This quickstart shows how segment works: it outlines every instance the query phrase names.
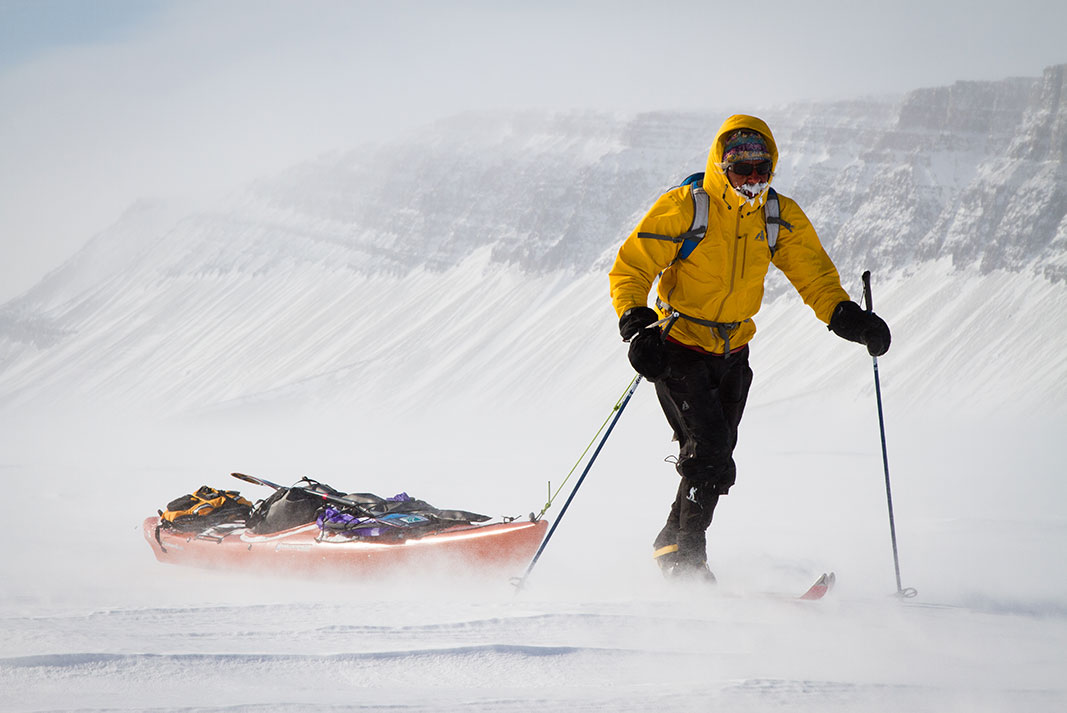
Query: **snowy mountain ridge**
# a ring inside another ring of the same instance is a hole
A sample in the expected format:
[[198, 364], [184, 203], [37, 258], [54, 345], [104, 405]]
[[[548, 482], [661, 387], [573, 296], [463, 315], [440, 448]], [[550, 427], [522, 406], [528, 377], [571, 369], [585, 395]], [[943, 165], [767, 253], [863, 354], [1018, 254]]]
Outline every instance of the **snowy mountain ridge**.
[[[467, 393], [508, 394], [507, 383], [527, 392], [531, 372], [546, 370], [557, 377], [553, 394], [602, 378], [605, 390], [627, 375], [603, 276], [620, 242], [659, 193], [702, 165], [721, 116], [660, 114], [612, 116], [591, 114], [465, 115], [433, 125], [403, 144], [375, 146], [315, 160], [254, 184], [211, 210], [176, 218], [164, 210], [142, 203], [30, 291], [0, 308], [0, 409], [88, 401], [173, 413], [268, 402], [341, 403], [377, 398], [399, 407]], [[1009, 345], [1021, 354], [1028, 392], [1064, 394], [1065, 368], [1053, 357], [1062, 344], [1067, 268], [1067, 106], [1064, 65], [1034, 79], [970, 82], [912, 92], [904, 98], [787, 106], [759, 111], [775, 132], [783, 156], [774, 185], [797, 199], [813, 221], [855, 298], [860, 270], [875, 271], [878, 306], [894, 324], [897, 359], [921, 358], [957, 374], [986, 350]], [[822, 369], [803, 368], [780, 355], [828, 348], [824, 329], [799, 311], [782, 275], [772, 269], [760, 327], [779, 320], [774, 332], [796, 331], [796, 342], [774, 336], [763, 353], [786, 390], [767, 392], [771, 399], [819, 387], [827, 379]], [[840, 350], [817, 358], [831, 372], [845, 356]], [[1012, 388], [1016, 377], [1000, 373], [1004, 388]], [[917, 363], [908, 374], [929, 373]]]

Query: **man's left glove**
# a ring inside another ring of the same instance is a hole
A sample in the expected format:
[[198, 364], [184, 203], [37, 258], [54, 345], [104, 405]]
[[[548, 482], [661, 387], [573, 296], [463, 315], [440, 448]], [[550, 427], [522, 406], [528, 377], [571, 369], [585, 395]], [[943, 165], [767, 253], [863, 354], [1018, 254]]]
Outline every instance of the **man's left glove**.
[[630, 341], [633, 336], [648, 326], [659, 320], [659, 315], [652, 309], [646, 306], [637, 306], [626, 310], [619, 319], [619, 328], [623, 341]]
[[628, 353], [629, 360], [634, 369], [642, 376], [651, 381], [661, 378], [667, 372], [667, 361], [666, 348], [659, 328], [644, 328], [631, 338]]
[[828, 328], [841, 338], [866, 345], [870, 355], [876, 357], [881, 356], [888, 351], [891, 341], [890, 331], [886, 322], [872, 312], [865, 311], [853, 301], [842, 301], [835, 308], [830, 320]]

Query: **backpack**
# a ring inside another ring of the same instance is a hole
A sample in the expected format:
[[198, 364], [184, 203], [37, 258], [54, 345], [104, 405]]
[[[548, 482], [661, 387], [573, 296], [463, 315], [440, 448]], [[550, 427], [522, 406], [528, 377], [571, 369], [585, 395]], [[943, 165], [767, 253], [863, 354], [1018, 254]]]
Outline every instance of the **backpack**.
[[169, 502], [165, 511], [159, 511], [160, 519], [160, 527], [186, 532], [200, 532], [221, 524], [243, 522], [251, 513], [252, 503], [243, 497], [236, 491], [219, 490], [205, 485], [200, 487], [195, 493], [184, 495]]
[[[705, 172], [690, 174], [678, 187], [690, 185], [694, 208], [694, 217], [690, 229], [680, 237], [682, 245], [675, 260], [684, 260], [689, 256], [706, 234], [709, 211], [709, 198], [702, 185]], [[773, 188], [768, 187], [766, 200], [763, 207], [766, 226], [767, 242], [772, 258], [777, 250], [777, 239], [780, 226], [792, 232], [793, 226], [781, 218], [778, 195]]]
[[467, 511], [439, 509], [422, 500], [414, 498], [405, 493], [400, 493], [390, 498], [384, 498], [368, 493], [346, 495], [345, 500], [352, 500], [359, 504], [356, 512], [338, 503], [329, 505], [319, 516], [317, 521], [323, 536], [338, 535], [346, 538], [400, 540], [417, 537], [461, 524], [471, 524], [492, 519], [487, 516]]
[[246, 522], [247, 530], [258, 535], [267, 535], [314, 522], [324, 503], [321, 494], [339, 497], [345, 494], [326, 485], [305, 477], [292, 488], [280, 487], [266, 499], [258, 502]]

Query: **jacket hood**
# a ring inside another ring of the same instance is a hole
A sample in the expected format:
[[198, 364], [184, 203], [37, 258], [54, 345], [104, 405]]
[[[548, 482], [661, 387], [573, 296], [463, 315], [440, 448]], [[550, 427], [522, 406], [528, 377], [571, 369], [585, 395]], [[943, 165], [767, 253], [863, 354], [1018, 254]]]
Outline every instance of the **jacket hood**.
[[772, 172], [771, 181], [773, 181], [773, 171], [777, 168], [778, 152], [776, 143], [769, 127], [763, 120], [753, 116], [737, 114], [727, 118], [719, 129], [714, 142], [710, 150], [705, 171], [704, 186], [709, 195], [722, 195], [726, 188], [727, 195], [736, 197], [741, 200], [733, 190], [729, 183], [721, 166], [722, 158], [728, 136], [738, 129], [748, 129], [759, 133], [764, 137], [771, 155], [772, 165]]

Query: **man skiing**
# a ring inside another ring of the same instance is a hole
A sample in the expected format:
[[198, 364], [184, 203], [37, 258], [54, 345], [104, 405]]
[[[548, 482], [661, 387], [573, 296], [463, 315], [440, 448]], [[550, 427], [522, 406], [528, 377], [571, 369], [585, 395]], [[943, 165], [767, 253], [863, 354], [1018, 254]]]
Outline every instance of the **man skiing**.
[[[666, 524], [653, 542], [654, 556], [665, 576], [715, 581], [706, 561], [706, 532], [719, 498], [735, 483], [736, 470], [732, 454], [752, 378], [748, 343], [757, 331], [752, 319], [760, 307], [769, 263], [782, 270], [810, 308], [839, 337], [866, 345], [870, 354], [879, 357], [890, 348], [890, 330], [882, 319], [851, 301], [808, 218], [794, 201], [769, 190], [779, 156], [768, 124], [755, 117], [737, 114], [724, 121], [710, 151], [702, 184], [706, 200], [692, 184], [672, 189], [660, 197], [621, 246], [610, 274], [611, 294], [623, 340], [629, 342], [629, 360], [637, 372], [654, 383], [660, 404], [680, 446], [676, 469], [682, 478]], [[649, 293], [658, 275], [656, 310], [647, 306]], [[698, 216], [707, 205], [706, 234]]]

